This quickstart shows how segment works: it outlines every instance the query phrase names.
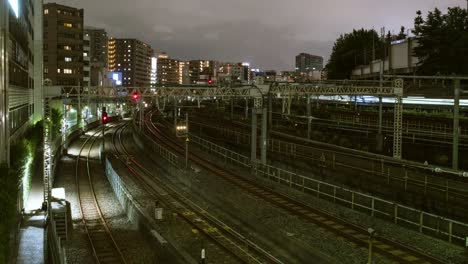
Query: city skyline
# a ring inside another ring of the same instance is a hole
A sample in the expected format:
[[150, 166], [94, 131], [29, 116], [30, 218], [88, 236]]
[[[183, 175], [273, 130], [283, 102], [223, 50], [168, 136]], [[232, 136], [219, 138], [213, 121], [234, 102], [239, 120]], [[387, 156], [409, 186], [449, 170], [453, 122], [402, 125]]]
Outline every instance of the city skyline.
[[[127, 5], [127, 1], [117, 0], [112, 4], [86, 0], [61, 0], [56, 2], [86, 9], [85, 24], [105, 28], [111, 36], [118, 37], [137, 38], [149, 43], [155, 50], [165, 51], [173, 57], [184, 59], [210, 59], [222, 61], [250, 61], [255, 68], [282, 70], [294, 69], [294, 56], [302, 52], [323, 56], [326, 64], [335, 40], [340, 34], [349, 32], [354, 28], [374, 28], [379, 32], [381, 27], [397, 32], [401, 25], [411, 29], [417, 9], [425, 14], [436, 7], [443, 10], [452, 6], [465, 6], [466, 2], [462, 0], [439, 1], [435, 0], [425, 0], [381, 2], [366, 0], [355, 2], [332, 0], [317, 5], [311, 1], [299, 0], [284, 2], [275, 0], [266, 5], [260, 3], [243, 0], [234, 2], [222, 2], [211, 0], [202, 0], [194, 1], [180, 0], [157, 3], [147, 0], [140, 0], [130, 8], [121, 8]], [[372, 14], [364, 15], [372, 9]], [[345, 14], [342, 10], [347, 10]]]

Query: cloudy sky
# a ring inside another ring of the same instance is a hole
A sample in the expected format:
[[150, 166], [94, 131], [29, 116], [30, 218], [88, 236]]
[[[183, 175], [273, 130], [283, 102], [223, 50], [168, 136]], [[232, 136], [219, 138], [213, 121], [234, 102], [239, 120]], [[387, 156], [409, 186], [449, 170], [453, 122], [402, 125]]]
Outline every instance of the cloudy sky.
[[334, 41], [340, 34], [348, 32], [355, 28], [374, 28], [379, 32], [381, 27], [397, 32], [401, 25], [411, 29], [417, 9], [426, 12], [437, 7], [445, 11], [448, 6], [466, 6], [466, 0], [251, 0], [78, 0], [56, 0], [55, 2], [85, 9], [85, 25], [105, 28], [110, 35], [117, 37], [138, 38], [152, 45], [155, 50], [167, 52], [171, 57], [183, 59], [211, 59], [223, 61], [249, 61], [255, 68], [284, 70], [293, 69], [294, 56], [301, 52], [305, 52], [323, 56], [327, 61]]

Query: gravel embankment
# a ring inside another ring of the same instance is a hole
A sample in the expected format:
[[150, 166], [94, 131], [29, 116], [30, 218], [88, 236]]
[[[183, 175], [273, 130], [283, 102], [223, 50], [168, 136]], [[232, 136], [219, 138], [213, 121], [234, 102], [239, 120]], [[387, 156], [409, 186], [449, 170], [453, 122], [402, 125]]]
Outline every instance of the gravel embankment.
[[[114, 236], [126, 259], [127, 263], [154, 263], [154, 250], [151, 245], [139, 231], [135, 229], [126, 216], [124, 211], [118, 202], [105, 176], [103, 166], [96, 160], [97, 156], [98, 143], [93, 146], [92, 156], [93, 160], [90, 165], [90, 170], [93, 176], [94, 185], [98, 200], [103, 214], [109, 225]], [[65, 188], [66, 194], [66, 199], [70, 202], [73, 228], [69, 233], [69, 238], [66, 244], [66, 252], [68, 263], [86, 264], [95, 262], [82, 221], [76, 187], [75, 180], [75, 169], [76, 155], [85, 139], [80, 139], [70, 144], [69, 149], [69, 155], [62, 157], [55, 180], [54, 187], [61, 187]], [[81, 166], [86, 166], [83, 161]]]

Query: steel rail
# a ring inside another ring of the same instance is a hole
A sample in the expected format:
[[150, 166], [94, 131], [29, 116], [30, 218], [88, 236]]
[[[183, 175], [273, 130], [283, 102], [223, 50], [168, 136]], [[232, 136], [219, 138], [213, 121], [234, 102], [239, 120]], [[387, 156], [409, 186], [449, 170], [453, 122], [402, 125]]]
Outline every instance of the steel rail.
[[[97, 131], [87, 138], [81, 147], [76, 159], [75, 170], [75, 181], [77, 189], [78, 198], [80, 205], [80, 213], [82, 217], [82, 221], [84, 225], [88, 239], [91, 245], [92, 251], [97, 263], [108, 263], [110, 258], [111, 263], [121, 263], [126, 264], [126, 261], [109, 228], [100, 208], [92, 182], [89, 166], [89, 160], [92, 148], [97, 139], [96, 135], [102, 132], [99, 128]], [[91, 213], [97, 213], [99, 217], [95, 223], [92, 223], [91, 219], [86, 219], [86, 211], [90, 209], [85, 207], [84, 194], [80, 188], [80, 175], [79, 171], [81, 155], [86, 145], [91, 138], [92, 140], [86, 158], [86, 167], [88, 182], [92, 198], [91, 204], [92, 208], [95, 212]], [[90, 233], [94, 233], [97, 235], [104, 235], [104, 240], [97, 241], [97, 239]], [[107, 243], [104, 248], [99, 249], [97, 243]], [[104, 229], [104, 233], [101, 232], [100, 227]], [[111, 245], [111, 248], [107, 247]], [[104, 134], [103, 139], [104, 141]]]
[[[368, 246], [368, 241], [369, 235], [367, 229], [361, 227], [321, 210], [312, 207], [283, 194], [277, 192], [267, 187], [263, 186], [239, 176], [223, 168], [212, 162], [197, 155], [192, 152], [190, 159], [199, 165], [221, 177], [227, 181], [262, 199], [308, 221], [324, 228], [338, 236], [343, 237], [359, 246], [364, 247]], [[394, 260], [404, 263], [411, 259], [420, 260], [416, 263], [445, 263], [445, 262], [408, 245], [404, 245], [398, 242], [377, 235], [374, 238], [374, 250], [378, 253]], [[153, 130], [148, 131], [154, 136], [159, 133], [166, 138], [165, 143], [172, 141], [176, 147], [173, 149], [182, 154], [184, 150], [180, 144], [172, 138], [160, 132], [152, 121]]]
[[[241, 244], [250, 246], [248, 248], [255, 251], [271, 263], [282, 263], [282, 262], [269, 253], [258, 246], [239, 233], [234, 230], [189, 199], [172, 187], [165, 184], [159, 184], [160, 187], [170, 194], [173, 194], [172, 197], [185, 206], [199, 218], [203, 218], [216, 227], [218, 231], [222, 231], [222, 233], [226, 233], [231, 237], [241, 242]], [[208, 227], [208, 229], [202, 228], [198, 225], [194, 224], [190, 217], [181, 212], [179, 214], [184, 220], [231, 254], [241, 261], [247, 263], [265, 263], [256, 256], [252, 255], [253, 252], [244, 251], [246, 250], [238, 244], [228, 238], [223, 238], [216, 236], [206, 230], [215, 230]], [[160, 181], [154, 178], [152, 173], [142, 165], [135, 159], [130, 156], [128, 151], [122, 141], [121, 136], [125, 127], [125, 126], [117, 128], [113, 135], [114, 150], [118, 153], [122, 153], [130, 159], [127, 159], [143, 173], [160, 183]], [[123, 161], [131, 173], [145, 182], [146, 182], [145, 178], [135, 169], [127, 163]], [[152, 196], [157, 196], [156, 191], [149, 183], [144, 184], [144, 188], [148, 190]], [[238, 252], [233, 252], [229, 244], [243, 253], [240, 256]], [[116, 133], [118, 135], [118, 144], [123, 151], [118, 150], [115, 138]], [[227, 239], [228, 247], [227, 245], [219, 240]], [[173, 205], [169, 200], [166, 204]], [[179, 208], [174, 208], [178, 211], [182, 210]]]

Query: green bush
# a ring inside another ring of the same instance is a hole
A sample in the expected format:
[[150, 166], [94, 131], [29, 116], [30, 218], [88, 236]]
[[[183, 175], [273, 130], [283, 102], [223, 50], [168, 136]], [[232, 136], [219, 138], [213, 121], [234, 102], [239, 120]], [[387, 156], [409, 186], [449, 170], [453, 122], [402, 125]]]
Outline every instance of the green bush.
[[[43, 122], [38, 122], [26, 132], [23, 139], [10, 146], [10, 168], [0, 168], [0, 201], [2, 201], [0, 204], [0, 263], [5, 263], [9, 248], [9, 238], [10, 232], [14, 226], [17, 218], [17, 200], [21, 181], [23, 180], [23, 177], [27, 177], [27, 181], [24, 182], [26, 188], [25, 193], [28, 193], [30, 185], [32, 173], [34, 172], [35, 157], [43, 138]], [[29, 171], [29, 175], [24, 175], [25, 171]], [[32, 162], [27, 163], [28, 159], [32, 159]]]

